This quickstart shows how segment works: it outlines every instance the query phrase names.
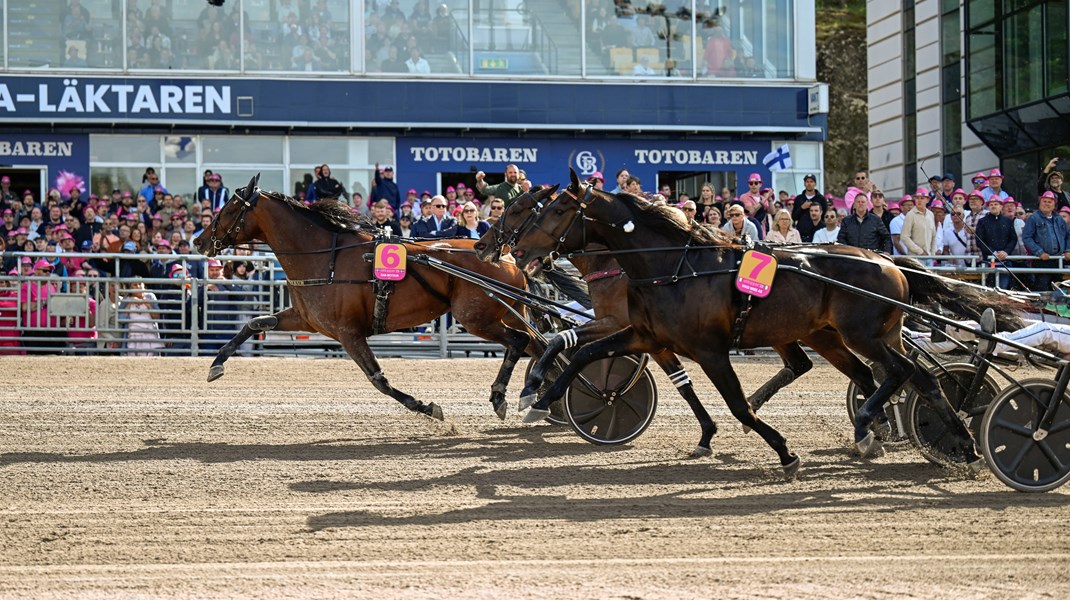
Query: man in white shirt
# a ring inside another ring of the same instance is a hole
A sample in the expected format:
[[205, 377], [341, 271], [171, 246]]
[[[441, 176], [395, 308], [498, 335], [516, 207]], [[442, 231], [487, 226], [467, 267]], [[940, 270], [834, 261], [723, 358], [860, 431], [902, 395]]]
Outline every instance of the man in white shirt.
[[[951, 225], [945, 228], [942, 242], [945, 255], [954, 256], [964, 256], [976, 254], [970, 251], [970, 235], [967, 231], [963, 208], [953, 206], [950, 212]], [[964, 266], [964, 259], [951, 259], [945, 263], [954, 266]]]
[[[936, 227], [932, 215], [927, 209], [929, 197], [924, 190], [919, 189], [919, 193], [914, 196], [915, 204], [914, 209], [905, 214], [902, 230], [899, 239], [911, 256], [924, 256], [936, 254]], [[931, 259], [920, 259], [923, 264], [931, 265]]]
[[912, 196], [905, 194], [899, 204], [900, 214], [893, 219], [889, 225], [889, 231], [891, 235], [894, 255], [907, 255], [908, 251], [902, 242], [901, 237], [903, 227], [906, 215], [913, 210], [915, 203]]
[[835, 209], [831, 208], [825, 211], [824, 218], [824, 227], [814, 233], [813, 239], [813, 243], [817, 244], [826, 243], [836, 243], [840, 230], [838, 214]]

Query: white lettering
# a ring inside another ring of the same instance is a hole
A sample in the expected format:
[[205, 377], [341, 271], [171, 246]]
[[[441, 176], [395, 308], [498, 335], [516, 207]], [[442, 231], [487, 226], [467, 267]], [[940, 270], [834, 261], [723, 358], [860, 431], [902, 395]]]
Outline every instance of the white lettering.
[[68, 86], [64, 88], [58, 108], [58, 112], [65, 112], [71, 110], [78, 112], [84, 112], [84, 108], [80, 97], [76, 88], [72, 86]]
[[647, 164], [648, 160], [647, 159], [649, 150], [638, 149], [634, 152], [638, 162], [638, 164]]
[[758, 160], [758, 151], [745, 151], [744, 154], [746, 162], [750, 164], [756, 164]]
[[514, 163], [532, 163], [537, 161], [538, 149], [527, 147], [488, 147], [458, 146], [454, 147], [445, 146], [441, 147], [410, 147], [410, 153], [413, 157], [414, 162], [429, 162], [446, 161], [476, 163], [483, 162]]
[[743, 153], [740, 151], [731, 151], [731, 163], [736, 164], [742, 162]]
[[727, 164], [729, 161], [729, 152], [721, 150], [717, 150], [715, 153], [716, 158], [714, 164]]
[[168, 113], [166, 112], [181, 113], [182, 109], [180, 103], [182, 95], [182, 88], [172, 85], [164, 85], [160, 87], [160, 94], [161, 98], [160, 105], [161, 112]]
[[205, 87], [205, 96], [206, 112], [210, 114], [218, 112], [224, 114], [230, 114], [231, 110], [230, 91], [230, 86], [222, 86], [221, 88], [209, 87]]
[[138, 86], [138, 88], [130, 112], [135, 113], [145, 111], [153, 113], [159, 113], [159, 109], [151, 87], [146, 85]]
[[414, 162], [422, 162], [423, 158], [423, 153], [424, 149], [422, 148], [414, 147], [410, 149], [411, 154], [412, 152]]
[[56, 112], [56, 106], [49, 103], [48, 96], [48, 84], [39, 84], [39, 110], [42, 112]]
[[109, 90], [110, 86], [106, 84], [98, 87], [92, 84], [86, 85], [86, 95], [85, 110], [88, 112], [94, 112], [98, 110], [105, 113], [112, 112], [109, 106], [104, 102], [103, 97]]
[[203, 86], [186, 86], [185, 91], [184, 104], [184, 111], [188, 114], [203, 114], [204, 110], [203, 97]]
[[128, 112], [128, 96], [135, 88], [131, 85], [113, 85], [112, 90], [117, 94], [119, 103], [117, 112], [124, 113]]
[[7, 85], [5, 84], [0, 84], [0, 107], [8, 111], [15, 111], [15, 106]]
[[59, 156], [72, 156], [73, 150], [73, 142], [57, 142], [58, 148]]

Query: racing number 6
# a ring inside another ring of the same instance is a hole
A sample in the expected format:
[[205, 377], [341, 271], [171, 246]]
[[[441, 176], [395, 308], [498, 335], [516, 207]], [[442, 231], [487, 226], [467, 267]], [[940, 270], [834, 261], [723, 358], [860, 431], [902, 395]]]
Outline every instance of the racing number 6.
[[391, 244], [384, 247], [381, 253], [381, 260], [383, 267], [391, 269], [397, 268], [400, 263], [400, 257], [398, 253], [398, 246]]

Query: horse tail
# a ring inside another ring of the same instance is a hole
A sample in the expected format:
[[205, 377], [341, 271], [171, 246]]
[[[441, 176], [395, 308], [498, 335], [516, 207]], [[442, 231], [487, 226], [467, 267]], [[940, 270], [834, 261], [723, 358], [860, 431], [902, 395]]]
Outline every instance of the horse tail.
[[911, 300], [915, 302], [928, 303], [937, 303], [958, 316], [979, 320], [982, 313], [988, 308], [993, 308], [997, 318], [997, 330], [1002, 331], [1012, 331], [1025, 327], [1021, 314], [1026, 307], [1024, 302], [1009, 295], [945, 277], [930, 271], [918, 261], [906, 256], [894, 256], [893, 262], [901, 271], [908, 281]]

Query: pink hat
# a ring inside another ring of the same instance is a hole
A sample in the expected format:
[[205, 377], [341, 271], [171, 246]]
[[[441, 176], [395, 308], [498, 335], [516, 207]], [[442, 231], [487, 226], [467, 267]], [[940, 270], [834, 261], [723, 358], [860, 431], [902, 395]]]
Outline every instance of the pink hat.
[[449, 192], [454, 192], [456, 191], [454, 187], [452, 186], [448, 186], [445, 191], [448, 193]]
[[900, 203], [909, 202], [913, 203], [914, 201], [913, 197], [908, 194], [903, 196], [900, 202]]
[[1003, 200], [1004, 205], [1005, 204], [1012, 204], [1017, 205], [1019, 204], [1013, 197], [1009, 196], [1007, 198]]
[[220, 267], [222, 266], [222, 262], [220, 260], [216, 259], [210, 259], [207, 263], [207, 267], [211, 268], [212, 267]]
[[185, 271], [185, 268], [180, 264], [174, 264], [170, 269], [170, 275], [173, 277], [177, 271]]
[[34, 264], [34, 270], [43, 269], [53, 270], [54, 266], [48, 261], [44, 259], [38, 259]]
[[157, 248], [158, 247], [162, 246], [164, 247], [171, 248], [171, 245], [168, 240], [164, 239], [162, 239], [156, 243]]
[[596, 179], [604, 183], [605, 181], [603, 174], [599, 171], [595, 171], [590, 177], [588, 177], [587, 181], [590, 182]]
[[466, 189], [467, 187], [463, 182], [459, 182], [456, 186], [456, 187], [458, 190], [462, 189]]
[[132, 195], [129, 191], [125, 191], [122, 193], [122, 197], [132, 197]]
[[16, 235], [28, 235], [28, 231], [26, 228], [20, 227], [15, 230]]
[[5, 176], [0, 177], [0, 183], [10, 183], [10, 177], [5, 175]]
[[987, 176], [986, 173], [982, 172], [977, 172], [972, 179], [972, 181], [985, 180], [987, 180]]
[[412, 203], [406, 200], [400, 204], [400, 207], [410, 207], [410, 209], [413, 205]]
[[900, 204], [901, 203], [893, 201], [888, 203], [887, 208], [890, 210], [899, 210], [901, 209]]
[[424, 190], [421, 195], [421, 197], [431, 197], [432, 195], [430, 191], [428, 190]]
[[156, 185], [154, 188], [154, 193], [164, 193], [164, 188], [160, 185]]
[[1070, 213], [1070, 207], [1064, 206], [1058, 210], [1060, 211], [1058, 212], [1063, 212]]
[[989, 172], [988, 176], [989, 178], [996, 177], [1002, 178], [1003, 177], [1001, 171], [997, 168], [998, 169], [993, 169]]
[[23, 197], [30, 195], [33, 195], [33, 192], [29, 189], [25, 189], [23, 193], [22, 194]]
[[755, 182], [761, 183], [762, 179], [761, 175], [756, 173], [753, 173], [749, 175], [748, 179], [748, 183]]
[[25, 256], [21, 258], [21, 264], [33, 264], [33, 259], [27, 256]]
[[54, 232], [69, 231], [69, 230], [66, 225], [61, 223], [61, 224], [55, 226], [53, 229]]
[[956, 195], [962, 195], [963, 197], [967, 197], [967, 193], [964, 189], [958, 188], [953, 191], [951, 195], [953, 199]]
[[1003, 202], [1002, 198], [998, 195], [996, 194], [992, 194], [988, 199], [986, 203], [986, 204], [990, 204], [994, 202], [997, 203], [1002, 204]]
[[64, 232], [58, 236], [59, 241], [69, 240], [74, 240], [74, 238], [70, 233]]
[[929, 194], [929, 189], [922, 187], [918, 187], [915, 193], [915, 196], [928, 196]]
[[1055, 200], [1055, 195], [1051, 190], [1047, 190], [1039, 197], [1042, 199], [1050, 199]]
[[6, 216], [7, 215], [13, 215], [13, 213], [12, 209], [8, 208], [6, 210], [5, 208], [2, 214]]
[[943, 201], [939, 199], [934, 199], [928, 207], [933, 210], [937, 210], [946, 211]]
[[407, 193], [407, 194], [412, 195], [417, 195], [417, 190], [415, 189], [409, 189]]
[[984, 197], [982, 192], [979, 190], [970, 191], [969, 198], [975, 198], [973, 197], [979, 198], [983, 200]]

